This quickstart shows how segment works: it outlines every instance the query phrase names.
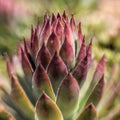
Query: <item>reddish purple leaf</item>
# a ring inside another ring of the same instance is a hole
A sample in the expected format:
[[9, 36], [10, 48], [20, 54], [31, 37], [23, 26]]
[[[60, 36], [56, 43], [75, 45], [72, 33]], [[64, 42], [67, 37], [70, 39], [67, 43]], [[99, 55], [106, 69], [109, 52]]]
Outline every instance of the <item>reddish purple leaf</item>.
[[78, 30], [78, 38], [80, 45], [82, 43], [83, 37], [83, 36], [81, 28], [81, 23], [79, 23]]
[[73, 73], [73, 75], [76, 79], [77, 80], [80, 87], [80, 89], [85, 80], [87, 75], [88, 69], [88, 60], [87, 55], [85, 58], [81, 60], [74, 70]]
[[52, 13], [51, 26], [57, 19], [54, 13]]
[[40, 94], [44, 91], [48, 94], [46, 95], [49, 95], [54, 101], [55, 99], [55, 98], [51, 84], [48, 76], [45, 70], [41, 64], [39, 64], [39, 65], [36, 69], [33, 76], [32, 82], [33, 84], [32, 85], [34, 86], [32, 86], [37, 97], [38, 98]]
[[50, 18], [49, 19], [47, 18], [46, 22], [41, 32], [40, 39], [41, 37], [40, 42], [41, 46], [44, 41], [45, 44], [45, 46], [50, 35], [51, 31]]
[[104, 54], [103, 56], [99, 62], [96, 67], [96, 69], [93, 76], [92, 83], [90, 84], [94, 85], [99, 81], [97, 80], [101, 80], [100, 79], [103, 75], [105, 70], [106, 60], [106, 58]]
[[86, 55], [86, 51], [85, 38], [83, 38], [82, 44], [77, 57], [76, 64], [77, 64], [82, 60], [84, 59]]
[[62, 37], [63, 31], [63, 27], [59, 19], [58, 20], [58, 24], [57, 22], [56, 30], [55, 31], [58, 38], [58, 41], [59, 39], [62, 43], [64, 41], [62, 39], [63, 35]]
[[101, 79], [100, 77], [100, 79], [94, 88], [89, 96], [89, 97], [86, 103], [86, 106], [90, 104], [91, 103], [93, 103], [96, 107], [98, 105], [99, 101], [100, 101], [103, 94], [104, 86], [105, 85], [104, 78], [104, 74]]
[[12, 64], [7, 53], [4, 54], [6, 61], [7, 69], [9, 77], [11, 78], [11, 76], [14, 72], [14, 70], [12, 66]]
[[33, 73], [33, 70], [28, 58], [25, 52], [21, 46], [21, 57], [22, 57], [21, 61], [22, 65], [25, 75], [28, 75]]
[[57, 36], [54, 31], [53, 31], [50, 36], [47, 43], [47, 47], [48, 49], [51, 54], [51, 56], [53, 56], [56, 50], [58, 53], [60, 46], [60, 42], [57, 37]]
[[53, 57], [48, 67], [47, 71], [50, 79], [55, 93], [56, 93], [59, 85], [61, 81], [65, 76], [67, 74], [67, 70], [66, 66], [59, 55], [58, 54], [57, 52], [56, 52]]
[[64, 21], [68, 22], [68, 18], [66, 14], [65, 9], [62, 16]]
[[37, 60], [37, 65], [42, 64], [45, 69], [46, 69], [46, 68], [48, 65], [50, 61], [51, 57], [51, 56], [47, 48], [43, 42], [43, 44], [41, 48], [38, 52], [36, 60]]
[[67, 39], [66, 41], [66, 37], [64, 41], [64, 42], [60, 50], [60, 55], [65, 63], [69, 69], [73, 68], [75, 63], [75, 58], [74, 53], [72, 47], [69, 43]]
[[39, 40], [37, 30], [36, 28], [35, 31], [33, 39], [31, 41], [31, 52], [34, 59], [35, 59], [37, 53], [39, 48], [39, 43], [38, 38]]
[[74, 35], [75, 33], [76, 35], [76, 30], [77, 30], [75, 21], [73, 15], [72, 16], [70, 20], [70, 23], [71, 29]]
[[88, 58], [88, 65], [89, 67], [92, 61], [92, 38], [87, 48], [86, 53], [86, 54]]

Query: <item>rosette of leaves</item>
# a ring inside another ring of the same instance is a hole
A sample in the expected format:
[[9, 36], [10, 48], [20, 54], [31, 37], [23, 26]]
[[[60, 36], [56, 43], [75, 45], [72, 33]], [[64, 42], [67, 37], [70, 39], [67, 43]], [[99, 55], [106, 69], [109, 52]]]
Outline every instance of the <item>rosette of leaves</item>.
[[[13, 55], [12, 61], [6, 53], [5, 55], [7, 66], [8, 74], [10, 78], [11, 86], [11, 91], [6, 91], [2, 85], [1, 88], [3, 90], [4, 94], [2, 98], [6, 105], [7, 109], [5, 113], [12, 113], [12, 119], [21, 120], [92, 120], [101, 119], [110, 113], [107, 111], [114, 102], [113, 102], [117, 95], [120, 88], [118, 83], [116, 88], [114, 85], [114, 90], [107, 86], [106, 92], [103, 92], [105, 84], [104, 79], [105, 59], [104, 55], [96, 65], [92, 57], [92, 39], [88, 45], [85, 44], [85, 38], [82, 33], [80, 22], [77, 27], [73, 15], [69, 21], [69, 19], [64, 11], [62, 15], [58, 13], [56, 16], [53, 13], [51, 17], [46, 14], [42, 25], [38, 22], [37, 26], [31, 29], [31, 37], [28, 39], [24, 39], [24, 45], [20, 44], [18, 46], [18, 50], [17, 54]], [[101, 96], [105, 95], [105, 99]], [[101, 97], [104, 102], [101, 102]]]

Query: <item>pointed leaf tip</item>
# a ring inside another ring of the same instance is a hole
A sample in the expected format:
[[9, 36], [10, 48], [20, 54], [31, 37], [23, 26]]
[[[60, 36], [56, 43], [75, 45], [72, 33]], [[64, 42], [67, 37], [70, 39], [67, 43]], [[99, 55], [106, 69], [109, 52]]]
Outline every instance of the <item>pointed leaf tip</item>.
[[95, 106], [91, 103], [91, 104], [88, 105], [82, 112], [78, 117], [76, 120], [97, 120], [97, 114]]
[[68, 41], [66, 37], [64, 41], [64, 42], [60, 50], [60, 55], [65, 63], [69, 69], [73, 68], [75, 64], [75, 59], [74, 52], [72, 47]]
[[14, 70], [12, 66], [12, 64], [9, 57], [7, 53], [5, 53], [4, 56], [6, 61], [7, 71], [10, 78], [11, 78], [11, 76], [14, 72]]
[[77, 57], [77, 64], [82, 60], [84, 59], [86, 55], [86, 51], [85, 38], [84, 38], [82, 42], [82, 44]]
[[45, 69], [46, 69], [51, 59], [51, 56], [48, 49], [45, 45], [44, 42], [41, 48], [38, 52], [36, 60], [37, 60], [37, 65], [42, 64]]
[[95, 87], [92, 91], [86, 103], [86, 106], [91, 103], [93, 103], [96, 107], [101, 99], [103, 92], [105, 84], [104, 79], [104, 74], [102, 77], [98, 82]]
[[37, 98], [39, 97], [39, 95], [43, 92], [41, 91], [45, 91], [54, 101], [55, 99], [55, 98], [53, 90], [48, 76], [45, 70], [41, 64], [39, 64], [39, 65], [36, 69], [33, 76], [32, 82], [33, 84], [32, 85], [34, 86], [32, 86]]
[[100, 77], [101, 79], [103, 75], [105, 70], [106, 62], [106, 58], [104, 54], [103, 56], [100, 60], [96, 67], [96, 69], [94, 73], [92, 83], [93, 85], [97, 83], [98, 81], [99, 79], [100, 81]]
[[76, 79], [77, 80], [80, 87], [81, 89], [81, 87], [85, 81], [86, 77], [87, 77], [88, 69], [88, 59], [86, 55], [84, 58], [84, 59], [81, 60], [74, 70], [72, 74], [73, 74], [73, 75]]
[[73, 77], [71, 73], [68, 72], [67, 76], [65, 77], [60, 86], [57, 97], [57, 101], [56, 102], [62, 112], [63, 115], [65, 119], [68, 119], [72, 117], [76, 111], [78, 106], [79, 96], [79, 86], [77, 82], [74, 77]]
[[60, 46], [60, 42], [57, 37], [56, 33], [53, 31], [48, 39], [47, 46], [51, 54], [51, 56], [53, 56], [55, 52], [55, 51], [59, 51]]
[[27, 117], [31, 119], [32, 118], [33, 120], [34, 116], [34, 110], [33, 106], [29, 100], [26, 94], [20, 84], [18, 80], [17, 81], [17, 77], [13, 74], [12, 73], [11, 80], [11, 91], [10, 95], [15, 105], [16, 104], [18, 107]]
[[55, 53], [49, 64], [48, 69], [47, 67], [47, 72], [51, 81], [55, 94], [56, 93], [59, 85], [61, 81], [65, 76], [67, 72], [67, 70], [66, 66], [61, 58], [57, 52], [55, 52]]
[[46, 93], [43, 92], [43, 93], [39, 99], [38, 100], [35, 106], [35, 114], [36, 120], [63, 120], [62, 114], [61, 113], [59, 109], [55, 103], [48, 97]]

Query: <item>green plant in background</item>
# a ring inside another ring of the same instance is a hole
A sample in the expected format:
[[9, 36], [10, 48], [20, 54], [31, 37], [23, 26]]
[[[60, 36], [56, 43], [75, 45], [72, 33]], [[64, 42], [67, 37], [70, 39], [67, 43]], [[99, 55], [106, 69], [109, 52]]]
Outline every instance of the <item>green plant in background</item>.
[[[56, 17], [53, 13], [51, 18], [46, 14], [44, 18], [43, 24], [41, 26], [39, 20], [36, 27], [31, 29], [31, 37], [28, 39], [24, 39], [24, 45], [19, 44], [18, 48], [18, 52], [12, 58], [12, 62], [9, 58], [7, 54], [5, 54], [7, 65], [8, 73], [11, 80], [11, 90], [5, 90], [4, 86], [0, 86], [1, 90], [4, 92], [2, 99], [6, 105], [5, 104], [6, 109], [3, 109], [2, 112], [4, 111], [4, 116], [1, 115], [1, 118], [7, 116], [11, 116], [11, 119], [22, 120], [86, 120], [107, 120], [108, 118], [111, 120], [119, 120], [119, 107], [116, 107], [115, 102], [116, 99], [120, 90], [120, 82], [111, 80], [105, 86], [104, 73], [105, 66], [106, 62], [104, 54], [97, 65], [95, 60], [92, 57], [92, 39], [86, 47], [85, 38], [82, 33], [81, 24], [77, 26], [75, 22], [73, 15], [70, 20], [64, 11], [62, 15], [58, 13]], [[10, 118], [6, 118], [6, 120]]]

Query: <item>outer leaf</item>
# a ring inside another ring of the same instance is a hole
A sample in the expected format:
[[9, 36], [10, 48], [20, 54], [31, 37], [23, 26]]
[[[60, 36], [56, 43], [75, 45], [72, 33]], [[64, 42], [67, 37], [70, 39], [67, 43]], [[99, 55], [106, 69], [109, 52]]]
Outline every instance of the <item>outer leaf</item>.
[[82, 42], [82, 44], [77, 57], [76, 63], [78, 64], [81, 60], [85, 58], [86, 54], [86, 48], [85, 41], [85, 37]]
[[11, 90], [12, 88], [10, 96], [12, 97], [12, 99], [15, 103], [26, 116], [30, 116], [28, 117], [32, 119], [29, 120], [32, 120], [34, 117], [34, 109], [31, 103], [26, 95], [24, 91], [20, 85], [18, 81], [14, 75], [12, 73], [11, 80]]
[[78, 108], [82, 109], [86, 103], [88, 98], [95, 86], [103, 75], [104, 74], [105, 64], [105, 56], [103, 56], [99, 62], [94, 73], [93, 77], [88, 89], [87, 90], [85, 94], [82, 99], [81, 98], [80, 105], [79, 104], [80, 107]]
[[104, 117], [100, 119], [102, 120], [119, 120], [120, 116], [120, 105], [117, 105], [116, 107], [109, 111], [109, 113]]
[[6, 61], [7, 69], [9, 77], [11, 77], [11, 73], [12, 75], [14, 73], [14, 69], [12, 68], [12, 64], [7, 54], [8, 53], [5, 53], [5, 57]]
[[21, 59], [22, 57], [21, 61], [23, 70], [25, 74], [25, 77], [28, 83], [30, 88], [32, 89], [32, 83], [31, 78], [32, 80], [33, 70], [32, 65], [31, 65], [29, 60], [25, 52], [22, 48], [21, 46]]
[[15, 120], [15, 118], [9, 113], [0, 105], [0, 120]]
[[43, 93], [39, 99], [38, 100], [35, 107], [35, 120], [63, 120], [62, 114], [61, 113], [59, 109], [55, 103], [46, 95], [48, 94]]
[[96, 107], [99, 102], [102, 96], [104, 88], [104, 76], [102, 76], [102, 77], [96, 85], [92, 92], [91, 93], [87, 101], [86, 106], [90, 104], [91, 103], [93, 103]]
[[48, 67], [47, 71], [51, 82], [53, 87], [54, 92], [56, 93], [58, 89], [58, 87], [62, 80], [65, 76], [67, 74], [67, 70], [66, 66], [59, 55], [56, 53], [58, 52], [56, 52], [53, 57]]
[[34, 92], [37, 96], [37, 98], [38, 98], [40, 94], [44, 91], [48, 94], [46, 95], [49, 95], [55, 102], [55, 98], [53, 90], [48, 76], [45, 70], [41, 64], [40, 63], [38, 67], [37, 67], [33, 76], [32, 84], [33, 83], [32, 85], [34, 86], [32, 86], [34, 90]]
[[76, 79], [77, 80], [80, 87], [81, 88], [86, 78], [88, 70], [88, 62], [87, 55], [85, 58], [81, 60], [74, 70], [73, 73], [73, 75]]
[[100, 79], [103, 75], [104, 73], [106, 63], [106, 59], [105, 55], [104, 55], [99, 62], [94, 73], [93, 78], [91, 85], [93, 87]]
[[73, 116], [76, 111], [78, 106], [79, 96], [79, 86], [77, 82], [73, 76], [72, 77], [71, 73], [68, 73], [68, 74], [62, 82], [60, 86], [60, 90], [59, 88], [56, 104], [57, 103], [60, 109], [61, 110], [64, 117], [64, 119], [68, 119], [72, 117], [73, 117]]
[[97, 120], [97, 113], [95, 108], [93, 104], [89, 104], [91, 105], [88, 105], [88, 107], [86, 107], [78, 117], [76, 120]]
[[[109, 92], [105, 97], [104, 95], [104, 100], [103, 98], [100, 104], [100, 106], [98, 106], [98, 112], [100, 117], [104, 115], [106, 111], [110, 109], [114, 103], [117, 96], [119, 95], [120, 91], [120, 80]], [[104, 106], [104, 107], [103, 108], [103, 106]]]

